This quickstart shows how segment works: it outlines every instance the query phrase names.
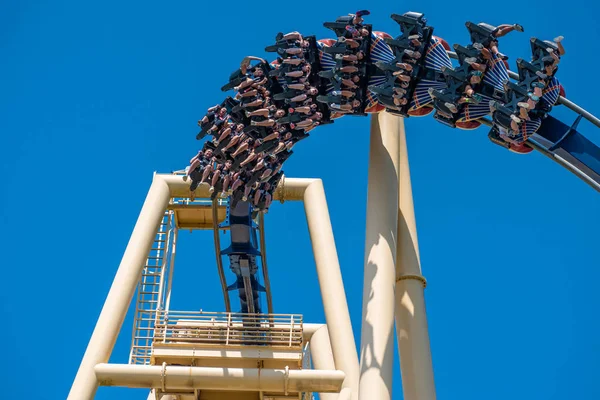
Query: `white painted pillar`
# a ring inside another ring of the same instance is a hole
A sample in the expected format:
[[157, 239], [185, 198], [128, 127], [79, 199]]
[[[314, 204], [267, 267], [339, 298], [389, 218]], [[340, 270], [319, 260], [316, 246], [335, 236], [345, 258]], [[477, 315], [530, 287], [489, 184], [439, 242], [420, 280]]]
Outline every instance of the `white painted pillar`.
[[343, 387], [352, 390], [353, 400], [357, 400], [359, 371], [359, 364], [349, 312], [329, 214], [323, 185], [321, 179], [316, 179], [307, 185], [304, 194], [304, 202], [309, 232], [311, 239], [326, 320], [336, 369], [343, 371], [346, 376]]
[[405, 400], [435, 400], [436, 396], [425, 306], [424, 293], [425, 279], [421, 274], [421, 270], [413, 200], [408, 155], [403, 120], [402, 125], [399, 149], [400, 158], [399, 181], [399, 204], [397, 233], [398, 237], [397, 250], [396, 277], [395, 298], [396, 296], [395, 315], [398, 347], [399, 349], [403, 391]]
[[360, 371], [359, 400], [390, 400], [392, 391], [393, 359], [394, 294], [397, 220], [398, 208], [398, 138], [403, 119], [388, 113], [382, 112], [371, 116], [370, 151], [366, 230], [362, 325], [360, 352]]
[[[312, 334], [310, 341], [310, 353], [314, 370], [336, 370], [331, 344], [330, 345], [329, 333], [326, 325], [323, 325]], [[339, 394], [335, 393], [320, 393], [318, 397], [322, 400], [334, 400], [338, 399]]]

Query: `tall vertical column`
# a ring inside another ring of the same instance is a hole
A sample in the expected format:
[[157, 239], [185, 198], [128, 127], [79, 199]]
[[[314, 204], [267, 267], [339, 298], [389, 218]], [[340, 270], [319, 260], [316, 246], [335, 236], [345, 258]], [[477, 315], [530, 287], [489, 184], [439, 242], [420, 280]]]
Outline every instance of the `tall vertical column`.
[[136, 288], [139, 278], [170, 198], [170, 193], [168, 185], [162, 178], [155, 176], [133, 231], [119, 267], [89, 342], [67, 400], [90, 400], [94, 398], [98, 385], [94, 370], [95, 364], [108, 362]]
[[323, 185], [321, 180], [316, 179], [306, 187], [304, 194], [304, 202], [309, 232], [311, 239], [326, 321], [336, 368], [344, 372], [346, 377], [342, 387], [350, 389], [354, 400], [358, 398], [359, 365], [349, 311], [338, 258]]
[[[327, 326], [324, 325], [315, 331], [310, 340], [310, 351], [313, 367], [317, 370], [336, 370], [336, 366], [334, 360]], [[318, 397], [322, 400], [337, 400], [340, 394], [336, 393], [320, 393]]]
[[396, 237], [398, 210], [398, 139], [403, 119], [385, 112], [372, 115], [371, 123], [366, 230], [363, 300], [363, 321], [361, 334], [359, 400], [390, 400], [392, 391], [394, 300]]
[[421, 273], [420, 261], [408, 158], [406, 140], [403, 121], [401, 122], [402, 127], [400, 132], [399, 141], [400, 166], [399, 171], [399, 201], [397, 234], [398, 238], [396, 256], [395, 318], [404, 396], [404, 400], [434, 400], [436, 397], [424, 297], [424, 287], [426, 282]]

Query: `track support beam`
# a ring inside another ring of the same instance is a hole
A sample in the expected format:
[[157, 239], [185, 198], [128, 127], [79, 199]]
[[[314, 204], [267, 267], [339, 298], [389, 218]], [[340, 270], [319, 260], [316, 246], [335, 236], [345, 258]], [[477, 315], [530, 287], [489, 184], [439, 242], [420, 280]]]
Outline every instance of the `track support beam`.
[[399, 153], [398, 140], [402, 127], [402, 119], [388, 113], [372, 114], [371, 121], [370, 149], [364, 270], [362, 325], [360, 352], [360, 369], [359, 400], [390, 400], [392, 392], [393, 362], [394, 292], [396, 249], [396, 235], [398, 215], [398, 179]]
[[399, 142], [399, 194], [396, 259], [395, 308], [395, 316], [397, 340], [399, 352], [402, 378], [403, 398], [407, 400], [435, 400], [436, 396], [424, 296], [425, 279], [421, 273], [421, 269], [409, 164], [404, 125], [404, 121], [400, 119]]

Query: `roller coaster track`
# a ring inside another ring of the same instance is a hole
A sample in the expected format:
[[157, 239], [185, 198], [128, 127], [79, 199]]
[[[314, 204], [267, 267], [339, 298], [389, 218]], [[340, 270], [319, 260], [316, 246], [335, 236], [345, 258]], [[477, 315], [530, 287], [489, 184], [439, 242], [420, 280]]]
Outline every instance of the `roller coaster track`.
[[[332, 83], [344, 67], [335, 54], [348, 54], [348, 47], [338, 39], [317, 40], [311, 36], [303, 37], [309, 44], [304, 56], [312, 68], [307, 81], [318, 90], [318, 96], [328, 101], [320, 102], [316, 95], [312, 97], [323, 117], [319, 122], [326, 125], [344, 114], [361, 115], [386, 111], [405, 117], [426, 115], [436, 111], [435, 118], [451, 126], [463, 129], [474, 129], [484, 124], [492, 129], [489, 135], [492, 142], [518, 153], [526, 153], [537, 150], [573, 173], [600, 192], [600, 149], [575, 129], [582, 117], [600, 128], [600, 120], [564, 96], [564, 89], [553, 76], [542, 99], [548, 107], [533, 131], [527, 131], [524, 142], [516, 146], [493, 135], [498, 129], [496, 119], [489, 119], [490, 111], [468, 105], [451, 121], [437, 116], [438, 106], [428, 90], [432, 88], [443, 91], [450, 86], [443, 80], [444, 69], [461, 70], [466, 52], [473, 50], [463, 50], [463, 56], [451, 51], [443, 39], [433, 36], [433, 28], [429, 27], [421, 14], [410, 12], [403, 15], [393, 14], [392, 18], [400, 25], [402, 34], [394, 39], [386, 33], [373, 31], [371, 25], [359, 25], [368, 31], [368, 35], [361, 40], [359, 49], [364, 51], [364, 58], [356, 63], [360, 82], [355, 94], [362, 104], [349, 111], [340, 112], [339, 108], [332, 109], [337, 88]], [[242, 185], [229, 196], [228, 219], [219, 226], [215, 215], [213, 219], [217, 264], [225, 299], [226, 310], [231, 311], [229, 292], [238, 291], [242, 313], [261, 313], [260, 292], [265, 293], [269, 313], [274, 313], [273, 309], [266, 257], [264, 222], [263, 212], [252, 211], [255, 203], [259, 211], [266, 209], [261, 196], [273, 192], [279, 179], [276, 175], [275, 184], [261, 192], [252, 189], [245, 200]], [[390, 73], [381, 68], [384, 62], [390, 65], [402, 60], [402, 46], [416, 31], [423, 42], [419, 49], [424, 55], [415, 65], [410, 84], [406, 89], [411, 99], [405, 106], [394, 107], [389, 101], [384, 105], [385, 90], [380, 88], [389, 82]], [[280, 58], [272, 63], [262, 62], [252, 69], [262, 68], [265, 75], [270, 75], [267, 85], [278, 108], [289, 108], [289, 98], [298, 93], [286, 88], [292, 81], [281, 73], [286, 67]], [[495, 90], [493, 95], [484, 98], [486, 107], [491, 99], [505, 99], [508, 92], [502, 81], [512, 79], [520, 83], [525, 80], [526, 70], [520, 67], [519, 74], [509, 70], [507, 65], [494, 57], [482, 80]], [[261, 138], [261, 128], [252, 132], [251, 120], [239, 106], [240, 102], [230, 97], [221, 105], [227, 108], [229, 121], [243, 124], [253, 138]], [[547, 115], [555, 104], [561, 104], [579, 115], [573, 125], [567, 125]], [[352, 19], [351, 15], [338, 18], [335, 22], [323, 24], [341, 37]], [[215, 165], [224, 165], [225, 160], [236, 161], [209, 141], [203, 147], [220, 153]], [[240, 84], [246, 72], [241, 69], [231, 75], [229, 85], [224, 86], [224, 92]], [[230, 270], [236, 275], [234, 283], [227, 285], [222, 257], [228, 257]], [[223, 250], [219, 236], [219, 230], [229, 230], [231, 245]], [[278, 35], [279, 45], [267, 47], [267, 51], [289, 48], [289, 44]], [[306, 137], [314, 126], [299, 130], [302, 138]], [[473, 28], [475, 33], [490, 25], [478, 24], [482, 26]], [[294, 152], [286, 151], [281, 163]], [[532, 51], [535, 55], [535, 39], [531, 39]], [[453, 65], [450, 59], [459, 60], [459, 66]], [[198, 137], [203, 138], [206, 134], [204, 127]], [[264, 287], [258, 281], [261, 273]], [[244, 66], [250, 68], [246, 59]], [[213, 198], [220, 192], [215, 190]]]

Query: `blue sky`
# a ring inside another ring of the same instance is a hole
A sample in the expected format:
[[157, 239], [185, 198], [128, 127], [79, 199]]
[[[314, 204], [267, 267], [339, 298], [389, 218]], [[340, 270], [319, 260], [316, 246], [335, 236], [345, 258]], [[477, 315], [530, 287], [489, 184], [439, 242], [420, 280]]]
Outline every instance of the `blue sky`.
[[[600, 107], [584, 68], [597, 66], [600, 56], [588, 48], [600, 37], [596, 20], [599, 9], [595, 1], [544, 2], [520, 1], [518, 9], [494, 8], [486, 3], [392, 2], [321, 2], [317, 13], [310, 4], [285, 3], [112, 1], [24, 1], [4, 2], [0, 22], [0, 113], [2, 120], [0, 218], [4, 285], [0, 293], [2, 316], [0, 339], [5, 344], [3, 373], [5, 398], [20, 396], [42, 399], [65, 399], [154, 173], [183, 168], [201, 145], [195, 140], [196, 122], [207, 107], [223, 99], [219, 89], [244, 55], [260, 55], [278, 32], [297, 30], [323, 38], [331, 36], [321, 23], [364, 7], [373, 11], [367, 22], [393, 35], [399, 31], [388, 15], [412, 10], [424, 12], [436, 33], [452, 44], [469, 42], [464, 22], [521, 23], [526, 30], [503, 38], [499, 47], [512, 58], [529, 57], [528, 37], [552, 38], [562, 33], [567, 51], [558, 76], [571, 99], [598, 115]], [[429, 118], [410, 118], [406, 123], [423, 272], [429, 282], [426, 298], [438, 398], [451, 399], [598, 399], [600, 394], [595, 371], [600, 358], [597, 227], [600, 223], [599, 193], [539, 154], [515, 155], [489, 143], [486, 130], [464, 131], [445, 128]], [[323, 178], [357, 340], [360, 330], [368, 149], [368, 118], [345, 118], [311, 133], [311, 139], [300, 143], [285, 167], [286, 176]], [[302, 204], [276, 204], [267, 215], [268, 252], [276, 313], [302, 313], [307, 322], [324, 320]], [[184, 310], [223, 310], [210, 233], [181, 236], [172, 307]], [[126, 363], [131, 339], [131, 315], [126, 321], [110, 361]], [[96, 399], [145, 399], [145, 392], [102, 388]], [[600, 132], [585, 121], [579, 130], [599, 144]], [[569, 123], [576, 116], [558, 107], [554, 114]], [[398, 369], [393, 399], [402, 399]]]

